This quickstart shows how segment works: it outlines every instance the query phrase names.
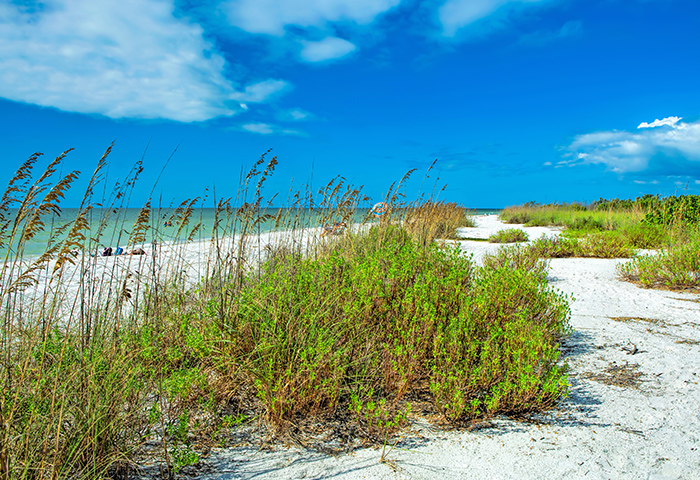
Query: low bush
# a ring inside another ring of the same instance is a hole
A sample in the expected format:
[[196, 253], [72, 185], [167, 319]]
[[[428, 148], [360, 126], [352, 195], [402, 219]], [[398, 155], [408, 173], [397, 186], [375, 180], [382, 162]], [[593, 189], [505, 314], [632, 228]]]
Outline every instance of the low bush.
[[551, 237], [542, 237], [534, 241], [530, 248], [540, 257], [547, 258], [582, 257], [607, 258], [624, 258], [631, 257], [634, 252], [622, 235], [617, 232], [600, 232], [598, 233], [592, 233], [580, 238], [567, 236]]
[[662, 288], [677, 289], [700, 288], [700, 242], [696, 239], [688, 243], [665, 248], [655, 255], [646, 255], [640, 256], [627, 263], [618, 266], [618, 273], [623, 279], [631, 282], [638, 283], [647, 288]]
[[630, 245], [635, 248], [646, 249], [657, 249], [667, 244], [670, 240], [670, 234], [668, 230], [662, 226], [643, 223], [633, 225], [629, 225], [620, 231]]
[[[225, 322], [230, 347], [225, 356], [236, 360], [228, 365], [240, 383], [254, 389], [262, 417], [279, 431], [338, 414], [343, 409], [355, 412], [358, 432], [372, 433], [371, 425], [395, 426], [407, 407], [402, 401], [408, 394], [422, 391], [427, 384], [438, 408], [448, 419], [456, 421], [500, 413], [519, 413], [552, 407], [566, 391], [565, 369], [557, 365], [559, 337], [567, 332], [569, 310], [566, 298], [550, 289], [541, 271], [492, 265], [479, 269], [455, 250], [421, 249], [398, 228], [392, 234], [375, 229], [353, 250], [342, 248], [319, 260], [301, 259], [266, 268], [261, 280], [247, 284], [235, 305], [235, 314]], [[383, 249], [374, 249], [362, 244], [380, 236], [386, 240]]]
[[506, 268], [529, 271], [534, 273], [542, 279], [546, 279], [548, 267], [547, 262], [542, 260], [534, 249], [520, 245], [506, 246], [499, 248], [497, 252], [493, 254], [488, 254], [484, 256], [483, 263], [484, 267], [492, 269]]
[[528, 241], [529, 237], [523, 230], [517, 229], [504, 229], [497, 232], [489, 237], [489, 242], [494, 243], [510, 243], [523, 242]]

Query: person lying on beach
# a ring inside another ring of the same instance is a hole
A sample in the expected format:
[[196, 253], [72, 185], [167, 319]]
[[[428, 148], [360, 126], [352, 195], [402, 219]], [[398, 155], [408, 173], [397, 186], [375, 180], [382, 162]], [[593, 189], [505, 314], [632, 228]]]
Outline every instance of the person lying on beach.
[[343, 234], [348, 225], [344, 222], [337, 222], [332, 226], [328, 225], [324, 226], [322, 232], [321, 237], [324, 237], [329, 234], [334, 235], [339, 235]]
[[147, 253], [141, 248], [139, 247], [132, 250], [131, 255], [144, 255]]

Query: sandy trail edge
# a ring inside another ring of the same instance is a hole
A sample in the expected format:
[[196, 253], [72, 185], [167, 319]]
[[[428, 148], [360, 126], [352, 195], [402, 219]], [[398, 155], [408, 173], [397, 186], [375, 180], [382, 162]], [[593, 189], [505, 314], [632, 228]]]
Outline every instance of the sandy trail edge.
[[[335, 457], [296, 448], [279, 447], [269, 452], [247, 447], [216, 450], [204, 462], [207, 473], [196, 476], [210, 480], [293, 478], [377, 479], [500, 478], [504, 479], [567, 478], [605, 479], [616, 478], [700, 478], [700, 303], [680, 300], [698, 299], [690, 295], [643, 289], [616, 279], [615, 265], [626, 260], [585, 259], [556, 259], [551, 262], [549, 282], [559, 290], [574, 295], [571, 322], [575, 332], [565, 345], [566, 359], [570, 366], [571, 395], [559, 408], [532, 424], [498, 418], [491, 427], [473, 431], [443, 431], [428, 425], [419, 425], [399, 443], [389, 456], [394, 466], [380, 462], [381, 449], [365, 449]], [[643, 381], [639, 389], [612, 386], [587, 378], [586, 374], [598, 374], [611, 365], [623, 366], [637, 364]], [[494, 216], [477, 217], [477, 228], [465, 229], [466, 237], [485, 237], [505, 226]], [[482, 242], [462, 241], [459, 247], [479, 259], [499, 246]], [[544, 234], [556, 234], [553, 230], [524, 228], [532, 238]], [[609, 317], [643, 317], [650, 321], [613, 321]], [[621, 349], [634, 342], [640, 352], [630, 355]]]

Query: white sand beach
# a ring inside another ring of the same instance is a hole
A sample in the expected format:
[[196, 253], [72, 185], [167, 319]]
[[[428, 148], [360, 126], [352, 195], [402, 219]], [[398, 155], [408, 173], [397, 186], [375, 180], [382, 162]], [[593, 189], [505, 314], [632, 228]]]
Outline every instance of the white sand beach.
[[[552, 259], [549, 277], [550, 285], [573, 296], [571, 324], [575, 331], [564, 345], [564, 359], [570, 366], [570, 395], [557, 409], [527, 421], [499, 418], [470, 431], [445, 430], [422, 421], [414, 423], [387, 457], [390, 462], [381, 462], [382, 449], [368, 448], [333, 457], [298, 447], [281, 446], [264, 450], [251, 446], [213, 450], [196, 477], [211, 480], [328, 478], [341, 479], [547, 479], [560, 478], [613, 479], [700, 479], [700, 304], [697, 296], [658, 290], [646, 290], [617, 279], [614, 266], [627, 260], [585, 259]], [[553, 229], [503, 225], [496, 216], [477, 216], [477, 228], [461, 229], [464, 237], [485, 238], [501, 228], [523, 228], [531, 238], [558, 233]], [[461, 249], [479, 259], [486, 253], [497, 250], [498, 245], [475, 241], [460, 241]], [[613, 385], [625, 375], [638, 375], [639, 387]], [[636, 317], [626, 321], [616, 321], [610, 317]]]

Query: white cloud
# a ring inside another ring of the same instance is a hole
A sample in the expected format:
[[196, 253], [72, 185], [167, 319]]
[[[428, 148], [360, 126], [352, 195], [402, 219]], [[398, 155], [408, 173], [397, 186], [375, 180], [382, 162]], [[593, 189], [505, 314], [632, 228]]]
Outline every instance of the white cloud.
[[641, 172], [648, 169], [652, 160], [657, 159], [659, 163], [656, 168], [659, 172], [667, 174], [686, 174], [689, 167], [700, 168], [700, 121], [685, 123], [678, 117], [669, 117], [662, 120], [640, 124], [638, 132], [620, 131], [605, 131], [577, 136], [568, 148], [569, 152], [562, 163], [570, 165], [591, 164], [603, 164], [616, 173]]
[[291, 25], [302, 27], [325, 27], [328, 23], [342, 21], [350, 21], [362, 24], [370, 23], [380, 14], [399, 4], [401, 0], [230, 0], [224, 3], [219, 7], [226, 15], [230, 23], [248, 32], [280, 36], [284, 35], [286, 26]]
[[[231, 95], [231, 98], [241, 102], [250, 102], [254, 103], [258, 102], [262, 102], [268, 99], [272, 96], [281, 92], [289, 87], [288, 82], [281, 80], [273, 80], [271, 79], [251, 85], [246, 87], [243, 92], [237, 92]], [[247, 109], [246, 104], [241, 104], [242, 108]]]
[[279, 112], [277, 116], [279, 120], [284, 121], [304, 121], [313, 119], [315, 116], [311, 113], [302, 109], [298, 108], [294, 108], [285, 111]]
[[224, 75], [226, 61], [204, 37], [201, 25], [173, 16], [172, 0], [45, 0], [41, 9], [31, 12], [14, 5], [0, 5], [0, 96], [7, 99], [82, 113], [95, 113], [114, 118], [162, 118], [185, 122], [206, 120], [219, 116], [229, 116], [244, 108], [239, 101], [263, 101], [267, 93], [279, 92], [279, 81], [262, 82], [238, 93], [236, 84]]
[[241, 128], [245, 130], [250, 132], [255, 133], [266, 135], [274, 133], [274, 129], [271, 125], [263, 123], [251, 123], [247, 124], [241, 125]]
[[276, 134], [287, 135], [304, 136], [304, 133], [300, 132], [296, 130], [289, 129], [285, 129], [275, 125], [264, 123], [250, 123], [241, 125], [240, 128], [248, 132], [264, 135]]
[[460, 29], [474, 23], [487, 17], [494, 13], [501, 8], [509, 4], [536, 3], [547, 0], [448, 0], [438, 9], [438, 17], [443, 29], [443, 35], [447, 37], [454, 37]]
[[352, 43], [343, 39], [335, 37], [327, 37], [322, 40], [313, 42], [311, 41], [302, 41], [303, 48], [300, 55], [302, 59], [308, 62], [320, 62], [340, 58], [346, 56], [358, 48]]
[[669, 126], [674, 126], [683, 118], [673, 116], [675, 117], [668, 117], [661, 120], [657, 119], [651, 123], [643, 122], [637, 127], [638, 129], [647, 128], [652, 128], [666, 125]]

